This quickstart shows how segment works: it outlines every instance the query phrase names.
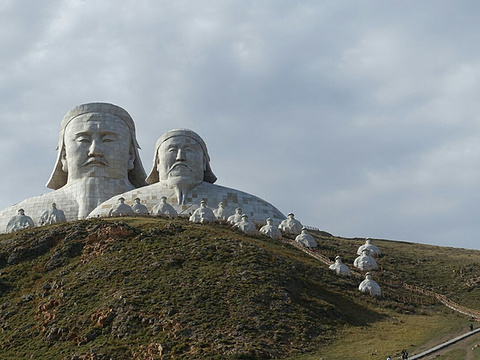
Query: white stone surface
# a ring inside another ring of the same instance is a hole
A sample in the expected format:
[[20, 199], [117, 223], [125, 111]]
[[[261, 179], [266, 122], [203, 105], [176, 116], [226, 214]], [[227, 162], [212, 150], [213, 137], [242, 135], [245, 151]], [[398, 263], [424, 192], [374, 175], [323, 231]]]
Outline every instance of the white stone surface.
[[218, 204], [218, 208], [213, 210], [214, 215], [220, 220], [226, 220], [232, 215], [230, 210], [227, 208], [225, 208], [223, 202], [221, 202]]
[[266, 225], [262, 226], [259, 231], [261, 233], [272, 238], [272, 239], [276, 238], [281, 237], [281, 233], [277, 226], [276, 226], [271, 218], [267, 218], [266, 221]]
[[368, 250], [370, 255], [374, 257], [382, 255], [380, 250], [377, 246], [373, 245], [371, 239], [367, 238], [365, 244], [360, 246], [357, 251], [357, 255], [361, 255], [363, 250], [366, 249]]
[[369, 255], [369, 251], [366, 249], [364, 249], [361, 255], [354, 260], [354, 266], [359, 269], [363, 271], [369, 271], [378, 269], [378, 265], [373, 257]]
[[280, 230], [285, 232], [285, 233], [297, 235], [301, 233], [303, 226], [300, 221], [296, 220], [293, 213], [289, 213], [286, 219], [280, 222], [279, 228]]
[[57, 208], [55, 203], [52, 203], [51, 208], [51, 209], [45, 211], [41, 216], [39, 221], [40, 225], [49, 225], [51, 224], [65, 222], [66, 218], [64, 212], [60, 209]]
[[365, 279], [360, 284], [358, 288], [361, 292], [367, 293], [371, 295], [372, 296], [381, 296], [381, 289], [379, 285], [372, 278], [371, 274], [367, 272]]
[[189, 220], [190, 222], [199, 223], [211, 223], [216, 222], [218, 221], [213, 212], [207, 205], [206, 201], [202, 200], [200, 204], [200, 207], [196, 209], [190, 217]]
[[298, 243], [302, 244], [304, 247], [309, 248], [316, 248], [318, 245], [316, 241], [311, 234], [309, 234], [306, 228], [302, 228], [301, 233], [296, 237], [295, 241]]
[[17, 209], [22, 208], [35, 219], [40, 219], [41, 215], [54, 203], [63, 211], [67, 220], [73, 220], [85, 218], [95, 207], [114, 196], [144, 185], [146, 175], [138, 155], [138, 146], [135, 136], [135, 129], [133, 121], [129, 114], [123, 109], [115, 105], [104, 103], [88, 103], [74, 108], [65, 115], [61, 123], [57, 159], [47, 186], [55, 191], [24, 200], [19, 203], [0, 211], [0, 228], [5, 229], [7, 223], [16, 213]]
[[133, 210], [129, 205], [125, 204], [125, 200], [123, 197], [119, 197], [116, 204], [110, 209], [108, 216], [131, 216], [135, 215], [134, 211]]
[[233, 227], [236, 227], [248, 235], [255, 235], [257, 232], [256, 228], [254, 224], [248, 221], [248, 216], [244, 214], [239, 222], [235, 223]]
[[167, 198], [164, 196], [160, 198], [160, 202], [153, 207], [152, 210], [151, 214], [157, 216], [161, 215], [168, 216], [173, 218], [177, 216], [178, 214], [176, 210], [167, 202]]
[[339, 275], [351, 275], [351, 273], [349, 269], [342, 261], [341, 257], [339, 256], [338, 255], [335, 259], [335, 263], [329, 266], [329, 269], [336, 272]]
[[9, 233], [24, 229], [33, 227], [35, 226], [33, 221], [32, 218], [26, 215], [25, 214], [23, 209], [18, 209], [17, 214], [18, 215], [13, 216], [8, 222], [6, 226], [6, 232]]
[[135, 214], [140, 215], [146, 215], [149, 213], [147, 207], [143, 204], [141, 203], [141, 199], [139, 198], [135, 198], [134, 201], [135, 202], [131, 207]]
[[[179, 215], [191, 213], [200, 204], [200, 200], [206, 200], [210, 203], [217, 204], [221, 202], [228, 208], [241, 207], [248, 218], [256, 223], [263, 223], [268, 216], [278, 222], [286, 217], [271, 204], [253, 195], [237, 190], [212, 184], [217, 180], [210, 167], [210, 158], [205, 144], [198, 134], [188, 129], [176, 129], [168, 132], [161, 136], [157, 142], [154, 155], [153, 166], [147, 181], [151, 185], [121, 194], [129, 204], [135, 197], [141, 197], [149, 209], [153, 207], [161, 197], [165, 196], [170, 204], [175, 208]], [[116, 199], [110, 199], [102, 204], [93, 211], [90, 216], [105, 216]]]

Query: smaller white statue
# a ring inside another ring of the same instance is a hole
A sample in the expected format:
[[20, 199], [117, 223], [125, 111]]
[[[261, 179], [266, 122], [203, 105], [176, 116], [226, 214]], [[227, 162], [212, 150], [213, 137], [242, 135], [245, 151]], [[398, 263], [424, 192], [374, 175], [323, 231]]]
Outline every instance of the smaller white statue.
[[300, 234], [296, 237], [295, 241], [301, 244], [305, 247], [311, 249], [316, 248], [318, 245], [316, 241], [313, 237], [314, 236], [310, 235], [305, 227], [303, 227]]
[[146, 206], [145, 205], [141, 203], [141, 199], [137, 197], [134, 200], [135, 202], [131, 207], [135, 214], [140, 215], [146, 215], [148, 214], [148, 210]]
[[297, 235], [301, 233], [303, 226], [299, 221], [294, 218], [294, 214], [290, 212], [287, 216], [287, 219], [283, 220], [279, 226], [279, 229], [284, 232], [288, 234], [290, 234]]
[[281, 237], [281, 233], [279, 229], [275, 226], [272, 219], [267, 217], [266, 221], [266, 225], [262, 226], [259, 231], [263, 234], [272, 238], [272, 239], [276, 238]]
[[240, 221], [234, 224], [234, 227], [236, 227], [248, 235], [255, 235], [257, 232], [256, 228], [254, 224], [249, 222], [248, 220], [248, 216], [245, 214], [243, 214]]
[[152, 210], [151, 214], [154, 215], [165, 215], [174, 218], [178, 215], [176, 210], [166, 201], [168, 199], [164, 196], [163, 195], [160, 199], [160, 203], [159, 203], [152, 208]]
[[121, 196], [118, 200], [117, 204], [114, 205], [110, 210], [108, 214], [108, 216], [132, 216], [135, 214], [132, 208], [128, 205], [124, 203], [125, 199]]
[[207, 223], [216, 222], [218, 221], [213, 212], [210, 208], [208, 208], [206, 200], [202, 200], [200, 204], [200, 207], [196, 209], [190, 217], [189, 220], [190, 222], [199, 223]]
[[343, 263], [341, 258], [340, 256], [336, 256], [335, 261], [335, 263], [329, 266], [329, 269], [334, 271], [339, 275], [351, 275], [351, 273], [348, 267]]
[[357, 255], [361, 255], [363, 250], [366, 249], [369, 251], [370, 255], [374, 257], [382, 255], [380, 249], [376, 246], [372, 244], [372, 242], [370, 238], [366, 238], [365, 244], [360, 246], [357, 251]]
[[57, 209], [56, 204], [57, 203], [52, 203], [51, 205], [51, 209], [43, 212], [40, 218], [40, 224], [43, 225], [48, 225], [56, 223], [66, 222], [66, 218], [63, 211], [59, 209]]
[[17, 211], [17, 215], [13, 216], [8, 222], [6, 226], [6, 231], [7, 233], [11, 233], [20, 230], [33, 227], [35, 226], [33, 221], [32, 218], [26, 215], [25, 214], [23, 209], [18, 209]]
[[238, 206], [235, 210], [235, 214], [232, 215], [228, 217], [227, 221], [231, 224], [234, 224], [240, 221], [241, 221], [242, 215], [242, 209], [239, 207]]
[[363, 271], [369, 271], [378, 269], [378, 265], [373, 257], [369, 255], [369, 250], [365, 249], [364, 249], [361, 255], [354, 260], [354, 266], [359, 269]]
[[381, 296], [381, 289], [379, 285], [372, 278], [371, 274], [367, 271], [365, 278], [360, 284], [358, 288], [361, 292], [368, 293], [372, 296]]
[[227, 220], [231, 213], [228, 209], [229, 208], [225, 208], [223, 202], [221, 202], [218, 204], [218, 208], [213, 210], [213, 212], [217, 219], [222, 220]]

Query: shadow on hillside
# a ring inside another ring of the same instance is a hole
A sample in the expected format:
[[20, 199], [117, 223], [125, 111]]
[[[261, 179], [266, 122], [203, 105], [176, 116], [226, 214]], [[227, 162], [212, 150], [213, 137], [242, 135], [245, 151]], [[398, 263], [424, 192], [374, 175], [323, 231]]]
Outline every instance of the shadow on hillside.
[[341, 295], [336, 293], [325, 291], [322, 295], [324, 300], [334, 305], [339, 314], [340, 320], [352, 326], [365, 326], [385, 319], [387, 316], [371, 309], [377, 305], [378, 299], [359, 293], [358, 296], [361, 300], [370, 302], [369, 306], [365, 306], [355, 301], [348, 295]]

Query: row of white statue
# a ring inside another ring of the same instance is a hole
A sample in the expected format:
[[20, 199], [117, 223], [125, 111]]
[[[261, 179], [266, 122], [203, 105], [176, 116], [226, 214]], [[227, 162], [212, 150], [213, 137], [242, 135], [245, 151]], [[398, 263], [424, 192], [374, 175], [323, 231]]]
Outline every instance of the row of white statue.
[[[230, 211], [224, 207], [222, 202], [218, 204], [218, 208], [213, 210], [208, 207], [206, 200], [201, 200], [200, 205], [189, 217], [190, 221], [196, 223], [212, 223], [224, 220], [238, 228], [248, 235], [253, 235], [257, 233], [255, 224], [249, 221], [247, 215], [243, 213], [241, 208], [237, 207], [234, 214], [230, 215]], [[142, 215], [165, 216], [173, 218], [177, 217], [178, 213], [172, 205], [168, 203], [166, 197], [161, 197], [160, 202], [153, 207], [151, 211], [144, 205], [138, 197], [134, 199], [135, 203], [131, 206], [125, 203], [125, 199], [121, 196], [108, 212], [108, 216], [129, 216]], [[296, 241], [311, 249], [317, 246], [316, 242], [299, 221], [295, 219], [293, 213], [289, 213], [287, 219], [283, 220], [277, 228], [271, 218], [266, 218], [266, 225], [260, 228], [259, 232], [272, 238], [281, 237], [281, 230], [288, 234], [298, 235]], [[7, 224], [6, 231], [8, 233], [35, 226], [34, 222], [30, 216], [26, 215], [23, 209], [19, 209], [16, 215], [11, 218]], [[40, 218], [40, 225], [48, 225], [67, 221], [65, 216], [63, 210], [57, 208], [56, 204], [52, 203], [50, 209], [43, 212]]]
[[[21, 208], [17, 210], [17, 215], [13, 216], [8, 222], [5, 229], [7, 233], [15, 232], [23, 229], [30, 228], [35, 226], [34, 222], [30, 216], [26, 215], [24, 209]], [[48, 225], [67, 221], [63, 211], [57, 208], [55, 203], [51, 203], [51, 209], [44, 211], [41, 216], [39, 221], [41, 225]]]
[[[354, 261], [353, 265], [361, 271], [366, 271], [366, 275], [365, 280], [362, 281], [359, 286], [359, 290], [362, 292], [368, 293], [373, 296], [381, 296], [381, 288], [372, 278], [370, 271], [378, 269], [378, 265], [374, 257], [380, 256], [381, 252], [379, 248], [371, 243], [371, 239], [367, 238], [365, 244], [360, 246], [357, 251], [357, 255], [359, 255]], [[342, 263], [341, 257], [337, 256], [334, 263], [329, 268], [340, 275], [350, 275], [351, 273], [348, 267]]]
[[[226, 221], [250, 236], [258, 233], [254, 223], [249, 221], [248, 215], [244, 214], [241, 207], [237, 207], [234, 214], [231, 214], [230, 210], [224, 206], [223, 202], [218, 203], [218, 208], [212, 210], [207, 205], [207, 200], [200, 200], [200, 205], [189, 217], [189, 221], [196, 223], [212, 223], [220, 221]], [[117, 204], [113, 206], [108, 212], [108, 216], [123, 216], [144, 215], [149, 214], [155, 216], [168, 216], [173, 218], [179, 215], [172, 205], [168, 203], [166, 197], [161, 197], [160, 202], [153, 207], [151, 211], [143, 204], [139, 198], [134, 199], [135, 203], [131, 206], [127, 205], [124, 198], [120, 197]], [[317, 246], [316, 242], [299, 221], [295, 219], [293, 213], [289, 213], [287, 217], [277, 227], [271, 218], [266, 218], [266, 224], [260, 228], [259, 232], [272, 238], [280, 237], [282, 231], [288, 234], [292, 234], [297, 235], [297, 242], [304, 244], [305, 247], [313, 248]]]

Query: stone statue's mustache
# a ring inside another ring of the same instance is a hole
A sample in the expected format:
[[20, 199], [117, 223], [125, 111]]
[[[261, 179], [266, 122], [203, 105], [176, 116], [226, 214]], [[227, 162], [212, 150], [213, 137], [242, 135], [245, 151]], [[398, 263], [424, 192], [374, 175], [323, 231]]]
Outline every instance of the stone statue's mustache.
[[99, 156], [94, 156], [87, 158], [87, 160], [80, 166], [96, 165], [109, 166], [107, 162], [103, 157]]
[[168, 174], [169, 173], [175, 168], [179, 166], [183, 166], [187, 168], [188, 170], [192, 171], [192, 169], [184, 162], [179, 161], [175, 162], [168, 170]]

